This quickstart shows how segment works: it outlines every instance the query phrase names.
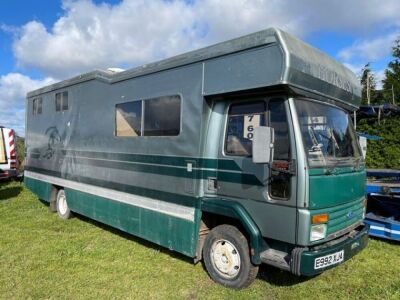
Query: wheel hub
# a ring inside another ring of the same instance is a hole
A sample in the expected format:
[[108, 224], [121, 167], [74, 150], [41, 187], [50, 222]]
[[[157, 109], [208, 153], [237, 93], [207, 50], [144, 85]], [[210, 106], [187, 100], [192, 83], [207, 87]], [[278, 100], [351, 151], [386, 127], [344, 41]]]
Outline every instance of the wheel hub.
[[240, 269], [240, 256], [238, 251], [233, 244], [226, 240], [218, 240], [212, 245], [211, 258], [216, 270], [224, 277], [229, 278], [234, 278], [239, 273]]
[[67, 211], [67, 203], [64, 195], [60, 195], [58, 201], [59, 211], [63, 216]]

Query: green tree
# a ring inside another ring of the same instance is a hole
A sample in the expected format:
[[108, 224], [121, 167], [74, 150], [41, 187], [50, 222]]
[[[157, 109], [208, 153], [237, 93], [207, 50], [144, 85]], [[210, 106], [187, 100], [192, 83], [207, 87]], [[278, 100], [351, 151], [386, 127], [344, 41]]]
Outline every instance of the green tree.
[[17, 167], [19, 171], [23, 171], [24, 170], [24, 166], [25, 152], [24, 138], [17, 136], [16, 137], [16, 141], [17, 159]]
[[362, 70], [361, 80], [362, 90], [362, 104], [368, 104], [368, 93], [367, 91], [369, 86], [370, 98], [370, 103], [373, 104], [379, 103], [379, 99], [377, 97], [376, 84], [376, 80], [374, 75], [371, 69], [370, 63], [367, 63]]
[[383, 81], [383, 85], [385, 100], [392, 103], [392, 93], [394, 93], [396, 104], [400, 104], [400, 35], [397, 41], [396, 39], [392, 48], [392, 54], [394, 59], [390, 63], [389, 61], [388, 67], [385, 71], [385, 78]]
[[391, 116], [393, 117], [383, 119], [379, 123], [377, 119], [363, 119], [358, 122], [357, 127], [357, 131], [379, 136], [383, 138], [382, 140], [368, 140], [366, 163], [368, 168], [379, 168], [400, 169], [400, 116]]

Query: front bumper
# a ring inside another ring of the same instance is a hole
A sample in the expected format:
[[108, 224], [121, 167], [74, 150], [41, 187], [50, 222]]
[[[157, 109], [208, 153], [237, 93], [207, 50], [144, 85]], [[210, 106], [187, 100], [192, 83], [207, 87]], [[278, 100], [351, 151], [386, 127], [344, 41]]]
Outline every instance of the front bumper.
[[341, 264], [351, 258], [367, 246], [368, 242], [368, 227], [363, 224], [345, 236], [336, 240], [327, 243], [323, 245], [308, 249], [309, 248], [295, 248], [292, 252], [290, 264], [290, 271], [295, 274], [298, 275], [312, 276], [334, 267], [338, 265], [338, 264], [331, 265], [320, 269], [315, 269], [314, 266], [315, 259], [344, 250], [344, 258]]

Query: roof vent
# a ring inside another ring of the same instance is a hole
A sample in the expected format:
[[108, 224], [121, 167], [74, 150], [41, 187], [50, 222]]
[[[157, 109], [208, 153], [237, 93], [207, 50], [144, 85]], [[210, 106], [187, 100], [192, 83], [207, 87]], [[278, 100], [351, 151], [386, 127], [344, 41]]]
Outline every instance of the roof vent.
[[114, 73], [117, 73], [125, 71], [124, 69], [120, 68], [107, 68], [107, 71]]

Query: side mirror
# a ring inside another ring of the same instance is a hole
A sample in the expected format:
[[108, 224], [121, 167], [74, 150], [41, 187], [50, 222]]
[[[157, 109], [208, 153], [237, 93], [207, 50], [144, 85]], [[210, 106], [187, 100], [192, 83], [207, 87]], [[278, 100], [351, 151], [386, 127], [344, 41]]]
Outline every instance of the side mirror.
[[253, 132], [252, 149], [252, 159], [254, 163], [262, 163], [264, 164], [271, 163], [273, 159], [274, 137], [274, 129], [270, 127], [261, 126], [259, 127], [255, 127]]

